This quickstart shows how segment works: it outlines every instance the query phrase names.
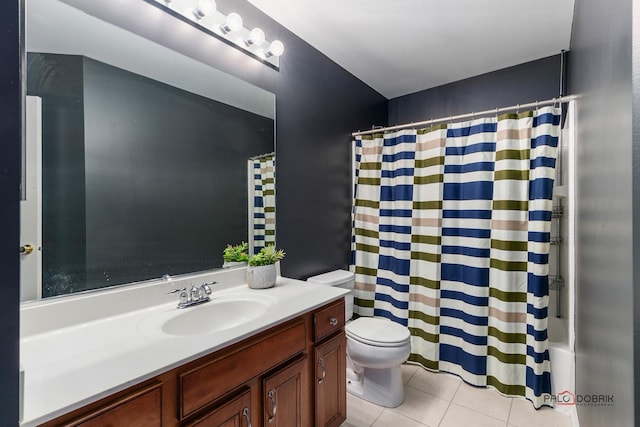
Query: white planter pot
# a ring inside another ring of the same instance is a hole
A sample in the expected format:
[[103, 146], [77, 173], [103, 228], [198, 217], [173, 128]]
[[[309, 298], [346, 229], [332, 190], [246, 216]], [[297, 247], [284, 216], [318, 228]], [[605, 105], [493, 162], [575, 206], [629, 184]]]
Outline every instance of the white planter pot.
[[247, 266], [247, 282], [249, 287], [255, 289], [263, 289], [272, 287], [275, 285], [277, 274], [276, 267], [275, 263], [270, 265], [262, 266]]

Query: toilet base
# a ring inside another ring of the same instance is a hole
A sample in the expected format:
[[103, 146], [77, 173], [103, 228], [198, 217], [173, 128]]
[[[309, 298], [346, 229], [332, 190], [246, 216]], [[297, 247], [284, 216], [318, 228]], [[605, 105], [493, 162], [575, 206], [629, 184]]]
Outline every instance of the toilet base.
[[404, 400], [404, 387], [401, 368], [399, 365], [391, 368], [381, 369], [364, 368], [363, 374], [358, 374], [348, 368], [347, 377], [347, 391], [351, 394], [375, 404], [386, 407], [394, 408], [402, 404]]

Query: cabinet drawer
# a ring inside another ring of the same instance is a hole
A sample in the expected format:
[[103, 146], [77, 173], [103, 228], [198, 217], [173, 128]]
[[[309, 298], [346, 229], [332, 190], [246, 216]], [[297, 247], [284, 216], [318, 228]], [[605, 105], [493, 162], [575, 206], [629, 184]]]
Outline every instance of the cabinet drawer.
[[315, 312], [313, 316], [314, 326], [313, 337], [316, 342], [325, 337], [341, 329], [345, 323], [345, 307], [344, 298], [342, 298]]
[[305, 343], [306, 332], [304, 320], [300, 320], [267, 337], [253, 341], [249, 345], [223, 357], [179, 375], [180, 397], [179, 414], [181, 420], [197, 411], [233, 389], [262, 374], [277, 365], [305, 350]]
[[162, 426], [162, 385], [157, 383], [133, 393], [127, 395], [102, 408], [96, 410], [86, 415], [76, 419], [72, 423], [63, 424], [66, 426], [91, 427], [112, 426], [145, 427]]
[[240, 395], [230, 401], [211, 411], [191, 423], [186, 424], [185, 427], [201, 427], [240, 426], [245, 427], [251, 425], [250, 416], [251, 418], [251, 391], [248, 389]]

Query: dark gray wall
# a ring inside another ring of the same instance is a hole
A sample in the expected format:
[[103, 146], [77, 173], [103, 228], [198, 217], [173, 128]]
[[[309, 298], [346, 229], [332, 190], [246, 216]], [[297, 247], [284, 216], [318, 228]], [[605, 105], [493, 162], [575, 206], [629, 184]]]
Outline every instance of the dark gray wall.
[[389, 125], [401, 124], [481, 111], [514, 105], [546, 100], [560, 96], [560, 54], [518, 65], [434, 88], [396, 98], [389, 100]]
[[634, 256], [638, 264], [639, 253], [633, 253], [632, 130], [632, 0], [605, 2], [598, 0], [581, 0], [576, 2], [569, 65], [569, 91], [580, 96], [577, 102], [577, 191], [576, 224], [577, 228], [576, 339], [576, 394], [614, 394], [615, 404], [610, 407], [588, 406], [581, 405], [577, 407], [581, 426], [615, 426], [626, 427], [634, 425], [634, 384], [633, 326], [634, 322], [633, 285]]
[[21, 14], [24, 3], [16, 0], [1, 3], [0, 10], [0, 57], [2, 61], [0, 68], [0, 222], [2, 229], [0, 240], [0, 271], [2, 275], [0, 283], [0, 358], [2, 365], [0, 372], [0, 425], [13, 426], [17, 425], [18, 417], [19, 315], [19, 217], [20, 152], [21, 148], [23, 91], [21, 82], [23, 58], [21, 47], [23, 43], [23, 32]]

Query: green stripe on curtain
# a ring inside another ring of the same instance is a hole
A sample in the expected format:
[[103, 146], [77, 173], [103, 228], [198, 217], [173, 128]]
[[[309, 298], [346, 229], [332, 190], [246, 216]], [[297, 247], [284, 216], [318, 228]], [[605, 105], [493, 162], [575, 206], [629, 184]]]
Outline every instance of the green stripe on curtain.
[[374, 209], [378, 209], [379, 207], [379, 202], [368, 200], [357, 199], [354, 204], [358, 207], [365, 207]]
[[374, 306], [374, 302], [373, 300], [369, 300], [358, 298], [354, 298], [354, 304], [358, 306], [373, 308]]
[[529, 181], [529, 170], [501, 170], [494, 173], [494, 180], [514, 180]]
[[431, 262], [436, 263], [440, 263], [441, 259], [441, 255], [439, 254], [420, 252], [411, 252], [411, 259], [414, 260], [419, 260]]
[[411, 243], [419, 243], [423, 244], [440, 245], [441, 243], [441, 236], [419, 235], [412, 235], [411, 238]]
[[518, 150], [508, 149], [504, 149], [506, 150], [496, 151], [496, 156], [495, 161], [505, 160], [529, 160], [529, 149]]
[[379, 186], [380, 184], [380, 178], [375, 178], [359, 177], [357, 183], [359, 185], [364, 185]]
[[[439, 319], [435, 316], [431, 316], [425, 313], [419, 311], [411, 310], [409, 312], [409, 318], [422, 320], [423, 321], [430, 324], [437, 325], [439, 324]], [[432, 341], [435, 342], [437, 341]]]
[[491, 239], [491, 249], [498, 249], [508, 251], [528, 251], [528, 242], [516, 241], [504, 241], [495, 239]]
[[408, 361], [417, 363], [423, 366], [428, 369], [434, 370], [438, 370], [438, 362], [436, 361], [429, 360], [418, 354], [412, 353], [409, 357]]
[[521, 271], [526, 272], [528, 267], [528, 263], [526, 262], [508, 261], [491, 258], [490, 263], [490, 267], [493, 268], [504, 271]]
[[438, 201], [413, 201], [413, 209], [416, 210], [441, 210], [442, 208], [442, 201], [440, 200]]
[[525, 396], [525, 386], [521, 385], [507, 385], [502, 383], [492, 376], [487, 376], [487, 385], [493, 387], [502, 394], [514, 396]]
[[436, 175], [424, 176], [415, 176], [414, 179], [414, 184], [425, 184], [438, 183], [442, 183], [444, 178], [444, 175], [440, 174], [434, 174]]
[[360, 267], [356, 266], [355, 273], [358, 274], [373, 276], [377, 276], [377, 269], [371, 268]]
[[515, 343], [526, 344], [526, 333], [509, 333], [501, 331], [495, 327], [490, 326], [488, 329], [488, 335], [496, 338], [505, 343]]
[[415, 162], [415, 167], [416, 169], [420, 169], [435, 166], [443, 165], [444, 163], [444, 157], [435, 157], [433, 158], [417, 160]]
[[379, 253], [379, 247], [377, 246], [369, 245], [361, 243], [356, 243], [356, 250], [373, 253]]
[[488, 346], [487, 351], [487, 355], [494, 357], [503, 363], [509, 364], [526, 365], [526, 356], [522, 354], [506, 354], [501, 352], [496, 348], [492, 346]]
[[527, 303], [527, 296], [526, 292], [510, 292], [502, 291], [496, 288], [490, 288], [489, 292], [489, 296], [505, 302], [514, 302]]
[[425, 287], [427, 288], [436, 290], [440, 288], [440, 283], [439, 281], [427, 279], [423, 277], [411, 276], [410, 279], [410, 284], [413, 285]]
[[373, 238], [377, 239], [379, 235], [378, 231], [374, 231], [362, 228], [355, 228], [355, 233], [360, 236], [370, 237]]
[[523, 211], [527, 211], [529, 205], [528, 201], [508, 200], [494, 200], [492, 206], [494, 210], [508, 210]]

